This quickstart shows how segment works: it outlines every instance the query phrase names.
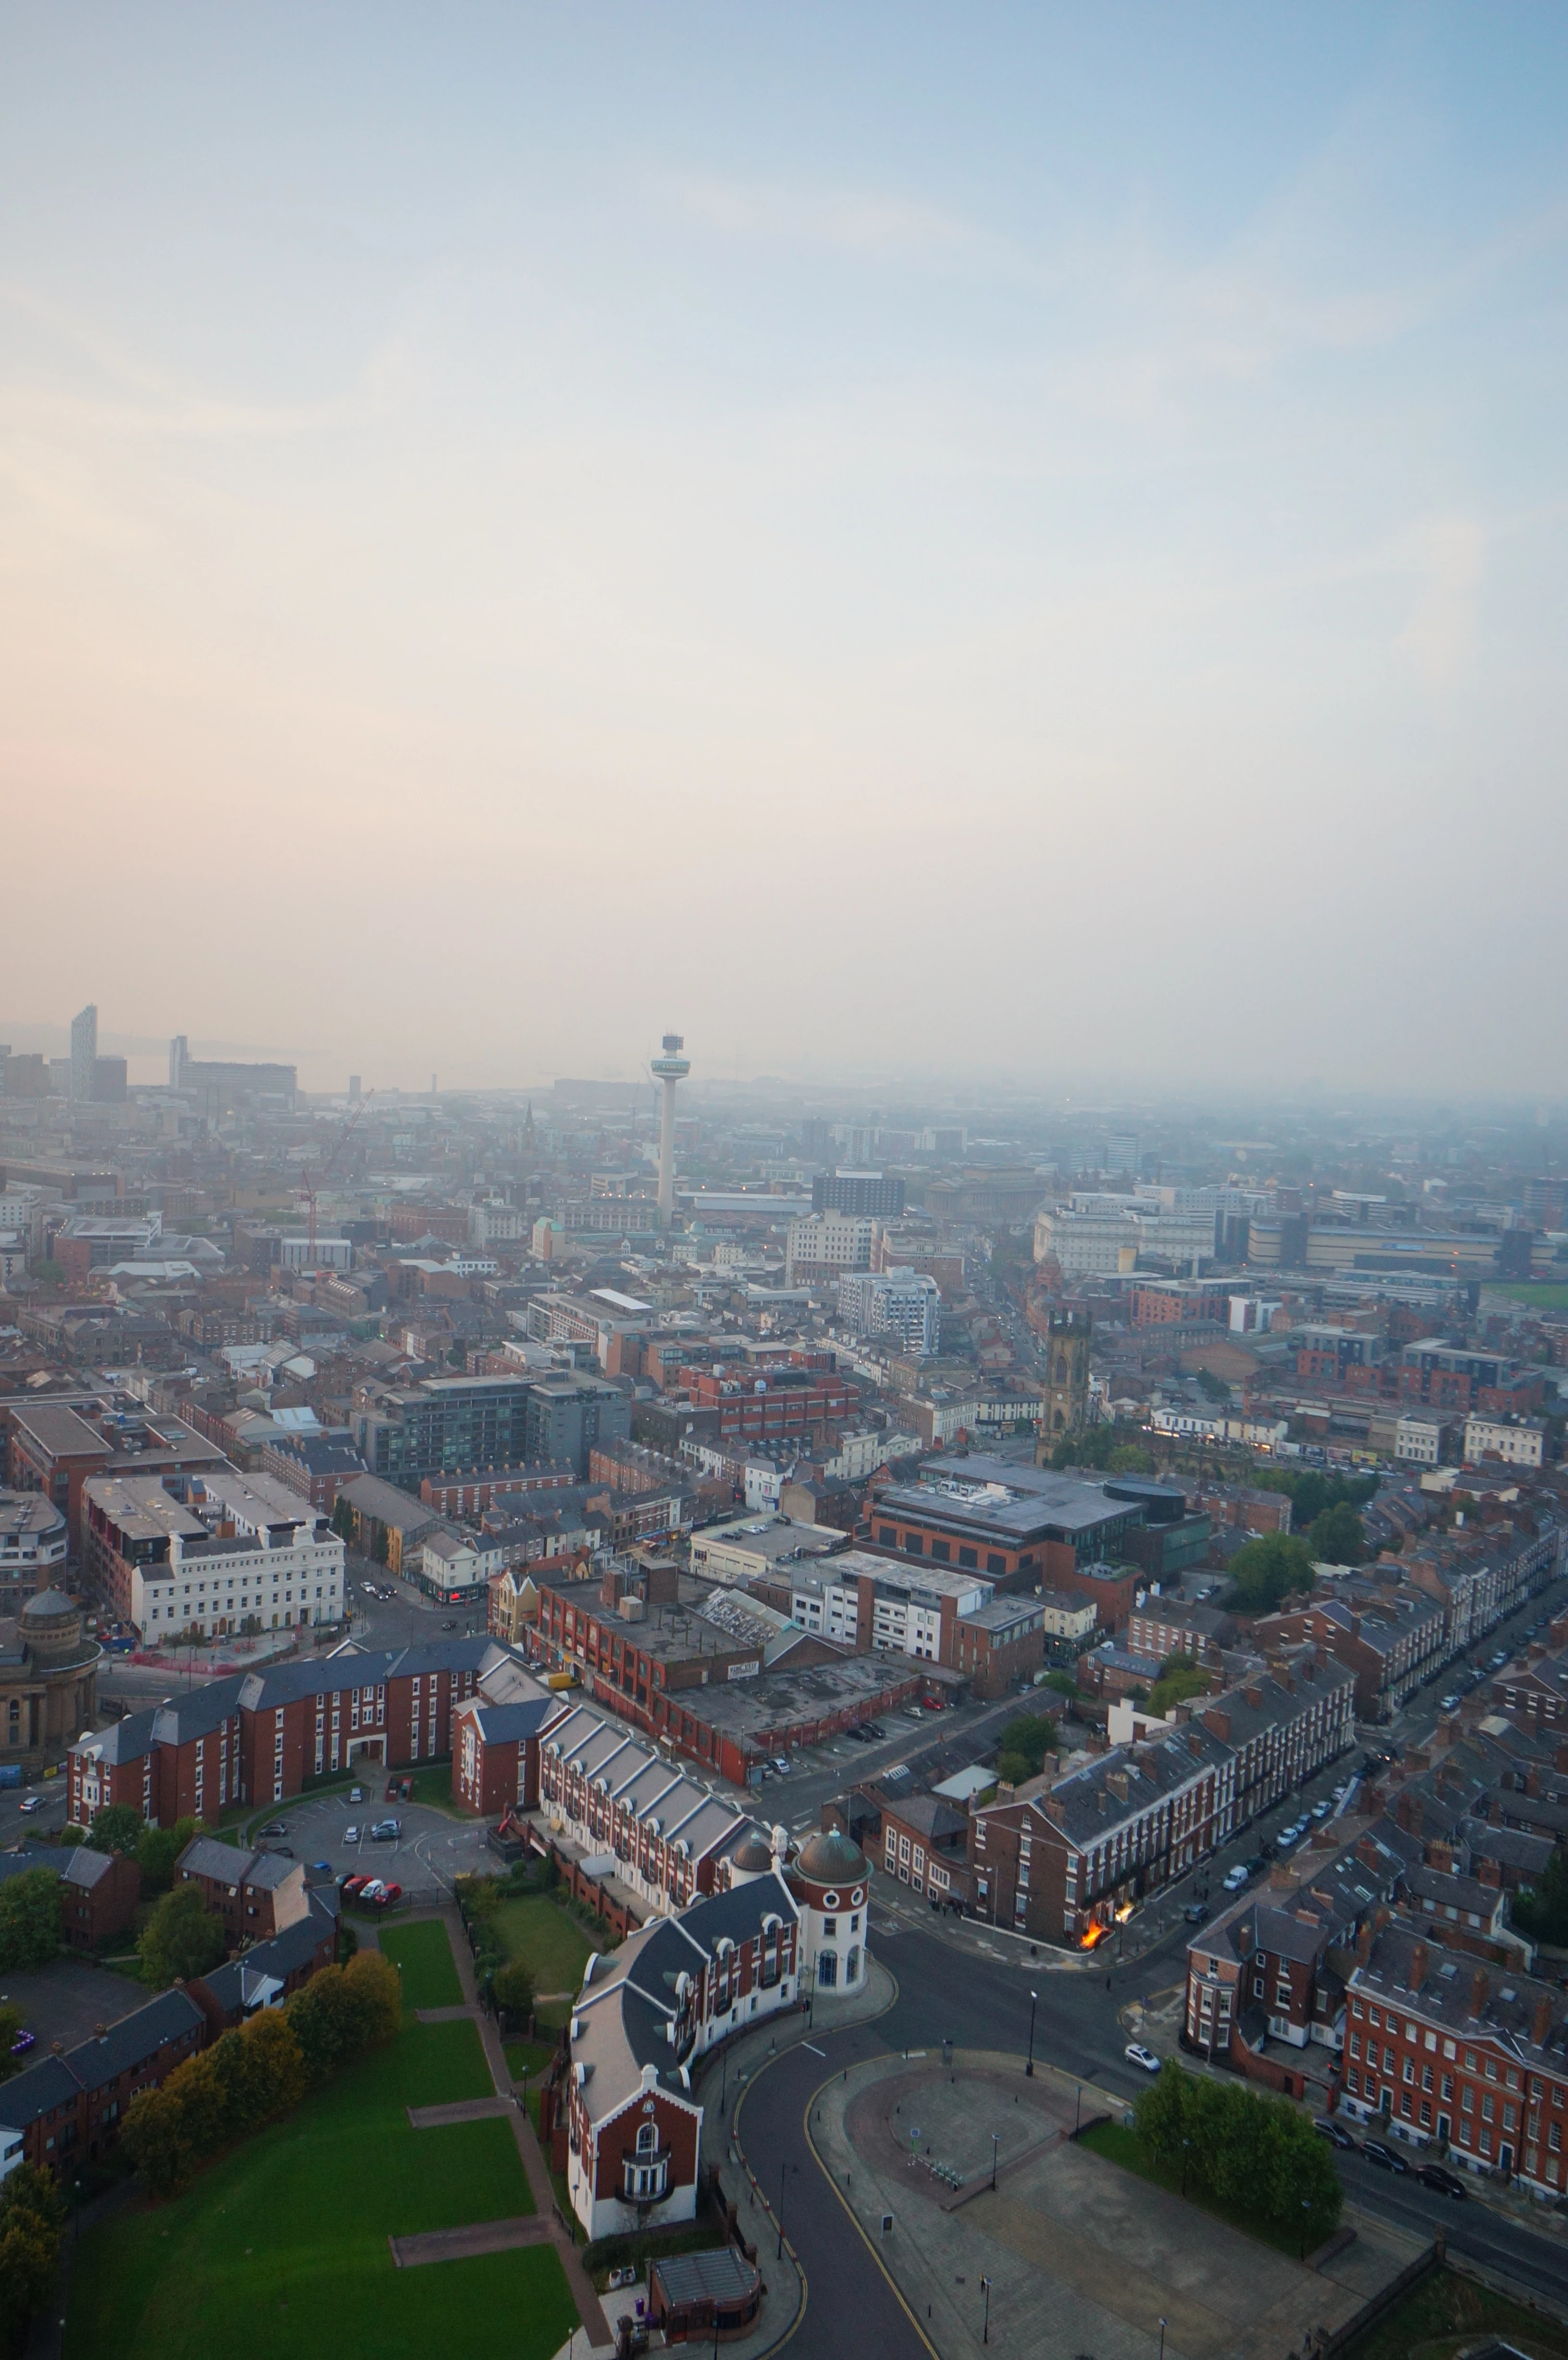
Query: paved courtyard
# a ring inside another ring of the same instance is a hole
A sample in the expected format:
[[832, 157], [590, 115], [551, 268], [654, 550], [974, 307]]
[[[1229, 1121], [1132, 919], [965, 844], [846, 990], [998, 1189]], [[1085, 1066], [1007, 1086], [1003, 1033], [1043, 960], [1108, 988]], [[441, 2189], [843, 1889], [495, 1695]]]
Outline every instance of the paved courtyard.
[[[1418, 2252], [1417, 2243], [1356, 2216], [1357, 2239], [1323, 2268], [1305, 2267], [1073, 2142], [1076, 2086], [1045, 2067], [1027, 2081], [1013, 2060], [960, 2054], [948, 2072], [939, 2058], [881, 2060], [825, 2088], [811, 2108], [812, 2141], [921, 2325], [943, 2356], [981, 2352], [988, 2278], [991, 2343], [1047, 2360], [1157, 2360], [1162, 2330], [1171, 2360], [1271, 2360], [1301, 2348], [1305, 2333], [1336, 2329]], [[1085, 2090], [1083, 2113], [1104, 2112], [1105, 2101]]]

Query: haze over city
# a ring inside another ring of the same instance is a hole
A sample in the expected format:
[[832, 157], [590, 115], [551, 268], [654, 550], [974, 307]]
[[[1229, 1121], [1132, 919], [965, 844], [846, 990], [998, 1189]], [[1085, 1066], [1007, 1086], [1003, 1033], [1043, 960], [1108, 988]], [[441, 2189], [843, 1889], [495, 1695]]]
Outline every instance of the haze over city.
[[288, 1059], [306, 1087], [531, 1085], [560, 1072], [631, 1077], [674, 1021], [703, 1076], [911, 1079], [1075, 1091], [1155, 1086], [1561, 1096], [1558, 878], [1563, 844], [1564, 26], [1557, 10], [1359, 9], [603, 11], [272, 8], [262, 14], [6, 10], [0, 91], [0, 759], [10, 883], [1, 1023], [14, 1044], [50, 1048], [86, 1000], [149, 1080], [177, 1031], [215, 1053]]

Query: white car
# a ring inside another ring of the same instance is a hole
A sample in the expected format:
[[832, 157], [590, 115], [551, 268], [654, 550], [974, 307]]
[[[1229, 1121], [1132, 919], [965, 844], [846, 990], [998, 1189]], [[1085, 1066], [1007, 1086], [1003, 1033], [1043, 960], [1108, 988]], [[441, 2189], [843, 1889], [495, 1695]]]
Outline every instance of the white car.
[[41, 1796], [33, 1796], [25, 1799], [20, 1806], [20, 1809], [23, 1814], [30, 1815], [38, 1811], [43, 1808], [47, 1798]]
[[1236, 1892], [1245, 1885], [1247, 1880], [1247, 1873], [1244, 1865], [1237, 1864], [1229, 1871], [1223, 1881], [1225, 1891]]
[[343, 1840], [345, 1845], [357, 1845], [361, 1840], [361, 1828], [356, 1824], [353, 1824], [345, 1828]]
[[1159, 2074], [1162, 2069], [1162, 2060], [1147, 2048], [1135, 2042], [1127, 2045], [1124, 2053], [1126, 2060], [1149, 2073]]

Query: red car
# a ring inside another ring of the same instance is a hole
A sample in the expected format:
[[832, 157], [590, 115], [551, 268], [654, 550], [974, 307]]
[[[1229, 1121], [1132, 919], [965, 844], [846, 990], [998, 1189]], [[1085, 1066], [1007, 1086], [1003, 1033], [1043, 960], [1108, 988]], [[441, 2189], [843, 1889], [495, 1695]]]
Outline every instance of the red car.
[[341, 1889], [343, 1899], [353, 1899], [359, 1896], [366, 1885], [372, 1881], [366, 1875], [353, 1875], [345, 1881]]
[[401, 1885], [395, 1882], [383, 1883], [379, 1896], [377, 1896], [378, 1906], [389, 1906], [402, 1897], [402, 1890]]

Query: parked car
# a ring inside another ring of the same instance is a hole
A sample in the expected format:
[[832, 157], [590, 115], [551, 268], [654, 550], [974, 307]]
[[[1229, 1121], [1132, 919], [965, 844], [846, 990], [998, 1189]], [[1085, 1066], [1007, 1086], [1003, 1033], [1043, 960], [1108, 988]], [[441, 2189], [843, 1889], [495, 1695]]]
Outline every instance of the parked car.
[[332, 1865], [329, 1861], [321, 1860], [310, 1863], [311, 1874], [329, 1875], [332, 1874]]
[[1468, 2193], [1459, 2176], [1434, 2163], [1418, 2167], [1416, 2176], [1423, 2184], [1448, 2198], [1463, 2202]]
[[287, 1824], [279, 1821], [272, 1821], [264, 1826], [259, 1832], [262, 1839], [282, 1838], [287, 1832]]
[[1380, 2140], [1369, 2138], [1363, 2142], [1361, 2151], [1366, 2159], [1379, 2169], [1408, 2176], [1410, 2169], [1409, 2163], [1391, 2147]]
[[452, 1632], [458, 1627], [455, 1619], [447, 1619], [442, 1622], [441, 1626], [443, 1632]]
[[33, 1795], [24, 1799], [20, 1806], [20, 1809], [23, 1814], [31, 1815], [40, 1810], [43, 1807], [47, 1798], [40, 1795]]
[[1184, 1921], [1191, 1925], [1202, 1924], [1209, 1915], [1206, 1905], [1199, 1900], [1187, 1905], [1183, 1911]]
[[293, 1849], [286, 1844], [270, 1843], [264, 1846], [258, 1845], [257, 1849], [266, 1852], [268, 1856], [281, 1857], [292, 1860], [295, 1856]]
[[394, 1881], [384, 1881], [378, 1897], [381, 1904], [388, 1906], [402, 1897], [402, 1889], [400, 1885]]
[[1149, 2072], [1157, 2074], [1162, 2070], [1162, 2060], [1144, 2045], [1134, 2042], [1127, 2045], [1124, 2050], [1124, 2055], [1127, 2060]]
[[371, 1881], [362, 1874], [350, 1876], [343, 1880], [340, 1887], [343, 1899], [353, 1899], [358, 1897], [365, 1885]]
[[388, 1779], [385, 1791], [385, 1799], [388, 1801], [411, 1800], [413, 1794], [413, 1778], [408, 1775], [400, 1775]]
[[1321, 1821], [1328, 1816], [1332, 1807], [1327, 1799], [1321, 1799], [1312, 1806], [1311, 1816], [1314, 1821]]
[[789, 1775], [791, 1766], [788, 1758], [783, 1756], [772, 1757], [771, 1766], [777, 1775]]
[[1355, 2152], [1356, 2141], [1342, 2125], [1326, 2117], [1314, 2119], [1313, 2129], [1338, 2149]]
[[1451, 1693], [1441, 1699], [1440, 1710], [1445, 1712], [1450, 1712], [1457, 1710], [1462, 1700], [1458, 1693]]
[[376, 1842], [396, 1841], [400, 1832], [400, 1822], [395, 1819], [386, 1819], [371, 1826], [370, 1840]]
[[873, 1721], [868, 1721], [863, 1725], [872, 1739], [879, 1741], [885, 1739], [887, 1734], [886, 1729], [882, 1725]]
[[364, 1787], [358, 1785], [354, 1785], [350, 1789], [348, 1797], [349, 1805], [354, 1806], [362, 1805], [365, 1798]]
[[363, 1904], [371, 1904], [380, 1902], [387, 1888], [379, 1879], [369, 1878], [361, 1883], [354, 1897]]
[[1233, 1893], [1241, 1889], [1247, 1883], [1247, 1872], [1245, 1866], [1238, 1864], [1228, 1871], [1223, 1881], [1224, 1890]]
[[344, 1829], [343, 1841], [347, 1845], [357, 1845], [361, 1840], [361, 1828], [356, 1824], [352, 1824]]

